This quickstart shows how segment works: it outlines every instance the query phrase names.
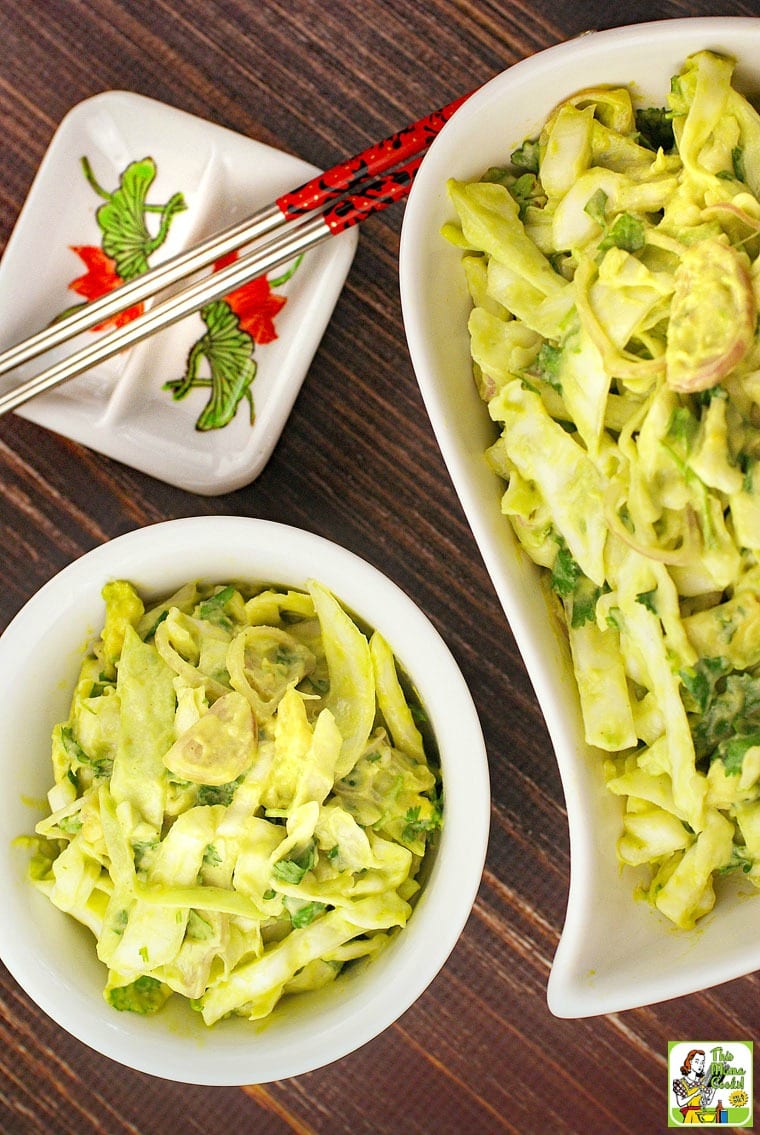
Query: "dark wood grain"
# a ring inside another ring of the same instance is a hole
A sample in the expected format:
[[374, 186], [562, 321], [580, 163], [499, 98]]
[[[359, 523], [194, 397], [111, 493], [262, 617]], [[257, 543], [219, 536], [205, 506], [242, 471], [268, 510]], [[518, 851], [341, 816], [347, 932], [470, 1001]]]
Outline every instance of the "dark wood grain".
[[[203, 513], [231, 513], [288, 521], [344, 543], [386, 572], [415, 598], [448, 642], [473, 692], [488, 746], [493, 791], [492, 830], [486, 869], [472, 916], [448, 964], [419, 1001], [385, 1034], [331, 1067], [288, 1081], [244, 1089], [208, 1089], [166, 1083], [116, 1066], [69, 1037], [34, 1006], [4, 970], [0, 977], [0, 1130], [6, 1135], [209, 1135], [228, 1131], [304, 1135], [447, 1135], [512, 1133], [653, 1132], [666, 1128], [666, 1041], [682, 1036], [753, 1036], [758, 1032], [760, 981], [755, 975], [711, 991], [652, 1007], [585, 1021], [555, 1020], [546, 1008], [546, 981], [563, 922], [570, 868], [566, 818], [558, 772], [533, 692], [433, 438], [406, 352], [398, 292], [397, 259], [402, 209], [397, 207], [366, 222], [351, 273], [292, 414], [271, 460], [253, 486], [209, 499], [181, 492], [12, 415], [0, 420], [0, 534], [4, 586], [0, 590], [0, 630], [55, 570], [120, 532], [163, 519]], [[479, 84], [526, 55], [591, 28], [685, 15], [758, 15], [757, 4], [633, 0], [623, 8], [596, 0], [436, 0], [420, 5], [401, 0], [259, 0], [0, 0], [0, 250], [4, 247], [46, 147], [62, 117], [75, 103], [101, 90], [136, 90], [326, 166]]]

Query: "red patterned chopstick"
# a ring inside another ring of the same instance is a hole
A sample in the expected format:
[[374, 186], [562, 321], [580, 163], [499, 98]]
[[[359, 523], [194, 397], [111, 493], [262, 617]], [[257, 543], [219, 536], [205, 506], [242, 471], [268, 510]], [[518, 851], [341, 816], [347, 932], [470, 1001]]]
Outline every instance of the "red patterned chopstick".
[[[280, 197], [251, 216], [170, 259], [78, 309], [74, 313], [0, 353], [0, 375], [139, 304], [173, 285], [281, 229], [308, 226], [304, 239], [316, 244], [325, 236], [337, 234], [407, 195], [425, 151], [468, 94], [371, 146], [354, 157], [340, 163]], [[278, 241], [271, 238], [261, 249], [242, 256], [235, 264], [216, 274], [215, 291], [229, 278], [237, 281], [230, 289], [252, 278], [252, 274], [241, 280], [241, 271], [258, 262], [277, 263]], [[144, 316], [132, 323], [132, 342], [153, 331], [139, 332], [150, 323]], [[0, 414], [13, 398], [13, 391], [0, 399]], [[295, 242], [288, 236], [279, 242], [291, 249]], [[92, 357], [96, 352], [87, 347], [77, 355]], [[103, 352], [116, 333], [105, 337]], [[192, 286], [184, 292], [194, 295]], [[101, 351], [99, 358], [109, 357]]]
[[352, 158], [335, 165], [298, 188], [278, 197], [275, 203], [287, 219], [293, 219], [313, 211], [342, 196], [365, 179], [387, 171], [427, 148], [448, 120], [470, 95], [465, 95], [366, 149]]
[[424, 155], [420, 154], [412, 160], [388, 172], [382, 177], [367, 185], [360, 184], [357, 192], [347, 194], [332, 201], [321, 215], [324, 222], [333, 235], [337, 234], [364, 220], [373, 213], [381, 210], [407, 196]]

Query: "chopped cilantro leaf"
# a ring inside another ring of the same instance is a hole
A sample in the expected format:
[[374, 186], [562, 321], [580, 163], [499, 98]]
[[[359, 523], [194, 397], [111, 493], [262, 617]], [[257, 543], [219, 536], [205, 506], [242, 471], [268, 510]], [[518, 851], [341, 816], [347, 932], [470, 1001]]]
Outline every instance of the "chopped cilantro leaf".
[[508, 185], [509, 192], [518, 205], [520, 219], [524, 219], [527, 205], [534, 204], [542, 208], [546, 201], [546, 197], [543, 188], [534, 173], [526, 172]]
[[593, 622], [596, 617], [596, 605], [601, 593], [601, 588], [595, 585], [584, 575], [580, 575], [577, 581], [572, 600], [571, 627], [578, 628], [589, 622]]
[[744, 756], [750, 748], [760, 745], [760, 730], [756, 732], [744, 735], [738, 735], [728, 740], [722, 748], [721, 755], [726, 773], [730, 775], [739, 775], [742, 770]]
[[622, 629], [622, 620], [620, 608], [616, 607], [611, 609], [607, 612], [606, 619], [607, 626], [611, 629], [618, 630], [618, 631]]
[[168, 608], [160, 613], [153, 624], [145, 634], [144, 637], [144, 641], [148, 642], [153, 638], [159, 625], [168, 617], [169, 612]]
[[416, 840], [419, 836], [436, 831], [441, 827], [442, 813], [438, 802], [434, 800], [431, 812], [425, 817], [420, 816], [422, 806], [418, 805], [407, 810], [405, 817], [405, 826], [403, 832], [403, 839], [410, 842]]
[[297, 929], [308, 925], [320, 914], [326, 910], [326, 904], [318, 901], [310, 901], [290, 911], [291, 919], [293, 927]]
[[726, 674], [726, 664], [720, 659], [702, 660], [695, 668], [680, 673], [685, 691], [683, 700], [688, 713], [698, 762], [706, 763], [721, 760], [728, 775], [738, 775], [741, 771], [744, 757], [748, 750], [760, 744], [760, 678], [748, 672], [733, 672]]
[[584, 211], [595, 221], [602, 226], [606, 224], [606, 209], [608, 198], [607, 193], [599, 187], [591, 196], [584, 207]]
[[235, 588], [229, 585], [222, 588], [213, 595], [199, 604], [198, 612], [200, 617], [216, 625], [227, 626], [231, 625], [230, 620], [224, 612], [225, 607], [235, 593]]
[[523, 144], [512, 152], [511, 157], [512, 164], [516, 167], [534, 173], [538, 173], [539, 169], [539, 144], [537, 140], [526, 140]]
[[214, 934], [214, 930], [211, 921], [198, 911], [191, 909], [188, 913], [186, 929], [186, 938], [191, 941], [207, 941], [213, 938]]
[[719, 875], [724, 875], [739, 870], [746, 874], [752, 870], [753, 860], [748, 854], [746, 848], [733, 844], [731, 851], [731, 860], [724, 866], [716, 870]]
[[630, 253], [634, 253], [644, 248], [646, 242], [644, 225], [641, 220], [627, 213], [621, 213], [616, 218], [611, 227], [599, 245], [599, 251], [603, 252], [612, 247], [619, 248]]
[[144, 1015], [149, 1015], [158, 1011], [164, 1004], [171, 992], [169, 988], [157, 979], [147, 975], [143, 975], [127, 985], [111, 989], [107, 992], [107, 998], [112, 1007], [120, 1011], [129, 1011]]
[[65, 833], [74, 836], [82, 829], [82, 817], [78, 814], [62, 817], [58, 822], [58, 828]]
[[551, 588], [562, 598], [569, 598], [574, 592], [581, 570], [562, 539], [551, 572]]
[[672, 111], [664, 108], [648, 107], [635, 110], [635, 118], [639, 144], [656, 152], [660, 149], [667, 153], [673, 149], [675, 144], [672, 121]]
[[310, 845], [299, 857], [281, 860], [274, 864], [273, 871], [274, 877], [286, 883], [299, 884], [307, 872], [313, 867], [315, 860], [314, 846]]
[[129, 912], [125, 909], [121, 909], [115, 913], [113, 920], [112, 928], [113, 932], [119, 936], [122, 935], [127, 925], [129, 918]]
[[113, 763], [111, 759], [103, 758], [92, 759], [77, 741], [70, 726], [66, 725], [60, 728], [61, 741], [66, 754], [73, 763], [90, 768], [95, 778], [105, 778], [111, 775]]
[[541, 346], [534, 362], [534, 370], [537, 375], [555, 389], [561, 391], [561, 384], [559, 376], [562, 354], [562, 348], [545, 340]]
[[221, 785], [200, 785], [198, 793], [198, 801], [199, 805], [220, 805], [229, 806], [242, 777], [242, 776], [235, 780]]
[[286, 859], [277, 862], [274, 866], [273, 871], [276, 878], [284, 882], [294, 884], [300, 884], [308, 868], [300, 866], [296, 861]]
[[495, 166], [490, 168], [481, 176], [480, 181], [488, 183], [500, 183], [504, 184], [511, 180], [512, 176], [508, 168]]
[[656, 598], [657, 588], [655, 588], [645, 592], [638, 593], [636, 597], [636, 601], [645, 607], [654, 614], [657, 614]]
[[133, 851], [135, 867], [137, 871], [141, 870], [144, 864], [145, 857], [157, 848], [159, 843], [158, 836], [150, 840], [136, 842], [133, 846]]
[[742, 490], [747, 493], [751, 493], [753, 486], [753, 473], [754, 461], [746, 454], [741, 454], [738, 459], [738, 463], [743, 475], [742, 486]]
[[219, 866], [222, 862], [222, 858], [218, 850], [214, 844], [208, 844], [205, 849], [203, 855], [203, 864], [209, 866]]
[[60, 735], [64, 750], [69, 758], [79, 764], [84, 764], [88, 763], [88, 759], [84, 751], [75, 738], [71, 726], [65, 725], [60, 728]]
[[732, 151], [732, 159], [734, 175], [738, 181], [746, 182], [746, 173], [744, 159], [744, 151], [743, 147], [735, 147]]
[[717, 681], [727, 673], [728, 665], [723, 658], [705, 658], [699, 660], [693, 667], [679, 671], [679, 675], [683, 686], [697, 712], [704, 714], [714, 694]]

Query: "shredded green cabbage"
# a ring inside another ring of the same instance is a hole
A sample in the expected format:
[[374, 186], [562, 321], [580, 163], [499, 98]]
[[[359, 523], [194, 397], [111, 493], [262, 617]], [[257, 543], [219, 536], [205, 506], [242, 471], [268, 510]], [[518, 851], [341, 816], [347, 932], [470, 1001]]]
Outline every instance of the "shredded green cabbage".
[[526, 553], [541, 567], [564, 617], [588, 742], [604, 751], [607, 786], [625, 802], [618, 854], [622, 863], [647, 871], [641, 892], [678, 927], [688, 928], [713, 907], [721, 875], [739, 870], [760, 887], [760, 337], [757, 332], [760, 285], [760, 116], [734, 85], [734, 61], [704, 50], [688, 58], [661, 107], [637, 107], [628, 88], [584, 90], [562, 103], [502, 169], [487, 171], [478, 183], [448, 183], [459, 221], [445, 226], [444, 235], [460, 248], [473, 305], [469, 323], [475, 382], [500, 435], [486, 455], [493, 470], [508, 483], [501, 505]]
[[379, 632], [367, 636], [327, 588], [312, 580], [304, 591], [189, 584], [148, 611], [132, 584], [118, 580], [104, 587], [106, 610], [103, 632], [82, 665], [67, 721], [54, 727], [52, 748], [54, 784], [49, 793], [51, 813], [36, 826], [29, 878], [55, 905], [87, 926], [95, 936], [97, 956], [107, 969], [105, 997], [115, 1009], [153, 1014], [175, 993], [188, 999], [208, 1026], [232, 1014], [258, 1019], [268, 1015], [283, 996], [323, 987], [354, 961], [372, 958], [405, 926], [425, 877], [422, 867], [435, 844], [442, 821], [441, 786], [432, 736], [419, 701]]

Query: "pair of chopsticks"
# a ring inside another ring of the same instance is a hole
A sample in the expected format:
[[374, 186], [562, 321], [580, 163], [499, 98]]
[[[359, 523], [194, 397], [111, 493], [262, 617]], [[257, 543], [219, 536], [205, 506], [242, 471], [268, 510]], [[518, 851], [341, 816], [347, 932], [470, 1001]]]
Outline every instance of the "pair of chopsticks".
[[427, 148], [450, 117], [469, 96], [465, 95], [281, 196], [246, 219], [214, 235], [82, 307], [70, 315], [0, 353], [0, 376], [129, 308], [137, 305], [247, 246], [254, 246], [225, 267], [191, 282], [124, 325], [104, 335], [0, 395], [0, 415], [11, 410], [135, 344], [279, 266], [407, 196]]

